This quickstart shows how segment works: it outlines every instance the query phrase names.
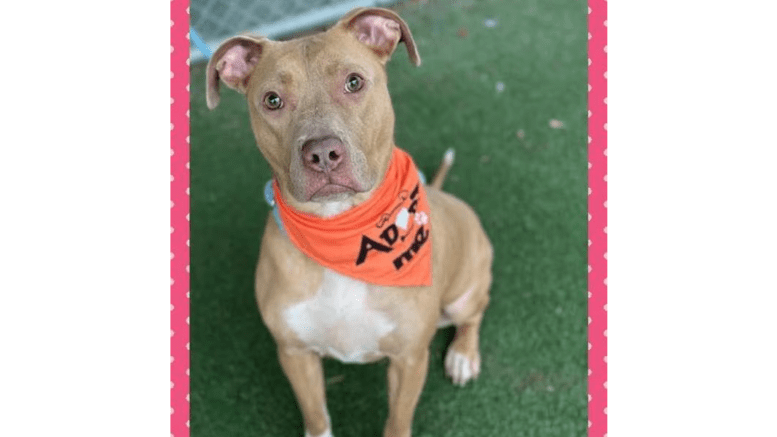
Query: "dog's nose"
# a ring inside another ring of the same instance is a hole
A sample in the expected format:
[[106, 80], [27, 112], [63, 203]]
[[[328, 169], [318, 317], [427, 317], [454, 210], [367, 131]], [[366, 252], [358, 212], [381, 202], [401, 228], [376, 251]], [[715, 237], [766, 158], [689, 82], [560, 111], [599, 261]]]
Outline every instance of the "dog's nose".
[[318, 172], [324, 172], [331, 171], [337, 168], [344, 159], [346, 151], [345, 147], [339, 139], [330, 137], [307, 140], [302, 148], [302, 159], [305, 167]]

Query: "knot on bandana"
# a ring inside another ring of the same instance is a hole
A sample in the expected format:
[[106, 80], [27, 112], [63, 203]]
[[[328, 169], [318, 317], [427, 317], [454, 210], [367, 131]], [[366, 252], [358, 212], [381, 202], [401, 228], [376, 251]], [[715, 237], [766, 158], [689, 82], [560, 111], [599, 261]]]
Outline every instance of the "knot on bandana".
[[288, 205], [281, 195], [277, 181], [272, 182], [272, 193], [265, 187], [265, 198], [275, 206], [273, 214], [281, 229], [298, 249], [316, 262], [341, 274], [369, 283], [387, 286], [431, 286], [431, 229], [430, 210], [422, 178], [410, 156], [404, 151], [395, 147], [385, 177], [377, 189], [368, 200], [347, 211], [332, 217], [324, 218], [301, 212]]

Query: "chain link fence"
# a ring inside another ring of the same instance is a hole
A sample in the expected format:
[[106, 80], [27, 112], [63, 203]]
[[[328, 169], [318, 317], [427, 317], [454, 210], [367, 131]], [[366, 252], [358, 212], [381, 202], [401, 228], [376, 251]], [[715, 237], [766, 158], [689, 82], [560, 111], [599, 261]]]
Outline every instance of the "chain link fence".
[[221, 42], [230, 37], [246, 31], [266, 36], [270, 38], [278, 38], [326, 24], [335, 21], [351, 9], [360, 6], [373, 7], [388, 6], [397, 0], [192, 0], [190, 8], [192, 30], [190, 51], [192, 63], [206, 60]]

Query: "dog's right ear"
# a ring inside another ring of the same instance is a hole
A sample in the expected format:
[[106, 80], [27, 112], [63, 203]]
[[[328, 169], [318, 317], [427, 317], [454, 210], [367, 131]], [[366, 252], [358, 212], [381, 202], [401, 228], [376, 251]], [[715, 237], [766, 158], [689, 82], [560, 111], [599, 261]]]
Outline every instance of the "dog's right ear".
[[247, 84], [251, 73], [257, 64], [264, 49], [264, 45], [268, 42], [267, 38], [243, 35], [231, 38], [222, 43], [212, 56], [206, 70], [206, 98], [208, 109], [214, 109], [220, 101], [219, 88], [219, 81], [223, 81], [227, 86], [243, 94], [246, 93]]

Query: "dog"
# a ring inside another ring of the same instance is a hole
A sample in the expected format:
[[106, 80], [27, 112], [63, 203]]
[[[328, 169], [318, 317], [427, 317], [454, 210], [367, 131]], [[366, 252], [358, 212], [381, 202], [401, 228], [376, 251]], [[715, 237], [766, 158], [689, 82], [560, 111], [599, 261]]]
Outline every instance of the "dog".
[[456, 325], [456, 334], [445, 356], [445, 371], [455, 384], [462, 385], [480, 375], [479, 328], [489, 301], [493, 248], [476, 214], [466, 203], [440, 190], [454, 157], [448, 151], [432, 183], [425, 185], [411, 158], [394, 144], [395, 118], [387, 86], [386, 64], [399, 44], [404, 42], [410, 61], [419, 67], [421, 60], [408, 25], [392, 10], [357, 7], [325, 32], [280, 42], [251, 34], [232, 37], [219, 46], [208, 63], [206, 98], [210, 110], [218, 105], [220, 83], [245, 95], [257, 145], [272, 169], [273, 179], [266, 189], [273, 211], [264, 231], [256, 274], [256, 297], [261, 317], [277, 343], [278, 358], [302, 412], [306, 437], [333, 436], [326, 404], [322, 357], [332, 357], [348, 363], [367, 363], [388, 357], [388, 417], [384, 429], [384, 437], [410, 437], [415, 409], [427, 375], [430, 342], [438, 327]]

